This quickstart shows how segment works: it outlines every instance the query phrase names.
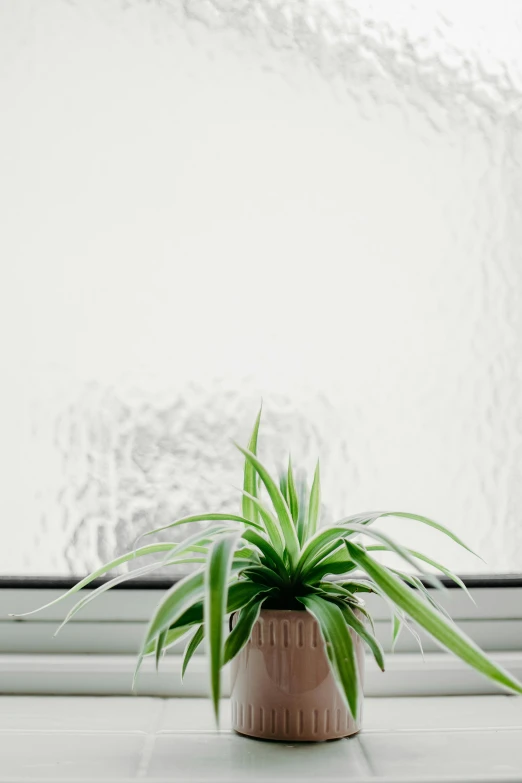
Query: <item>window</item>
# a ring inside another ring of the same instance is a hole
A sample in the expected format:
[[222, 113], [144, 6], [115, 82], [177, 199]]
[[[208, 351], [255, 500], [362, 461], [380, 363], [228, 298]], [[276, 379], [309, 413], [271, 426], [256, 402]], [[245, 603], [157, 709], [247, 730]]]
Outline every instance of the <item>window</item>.
[[[261, 397], [266, 405], [261, 451], [274, 464], [291, 448], [294, 461], [310, 471], [317, 454], [323, 465], [325, 520], [370, 506], [419, 510], [445, 522], [486, 558], [485, 565], [423, 530], [413, 532], [421, 546], [462, 574], [515, 574], [522, 571], [521, 392], [522, 324], [520, 143], [522, 108], [519, 4], [456, 4], [442, 0], [419, 3], [294, 3], [194, 3], [103, 0], [79, 2], [5, 2], [0, 13], [0, 165], [1, 251], [6, 273], [2, 304], [4, 361], [2, 420], [4, 545], [0, 551], [0, 575], [11, 578], [72, 578], [129, 548], [139, 532], [191, 511], [236, 509], [241, 464], [229, 438], [244, 441]], [[87, 650], [97, 635], [80, 629], [76, 651]]]
[[[324, 461], [326, 515], [367, 507], [394, 506], [421, 509], [448, 522], [487, 557], [489, 572], [518, 572], [521, 558], [520, 389], [522, 286], [519, 273], [520, 221], [520, 54], [514, 25], [521, 12], [513, 2], [500, 17], [488, 2], [470, 14], [438, 0], [430, 13], [395, 2], [373, 8], [347, 0], [345, 16], [323, 6], [287, 4], [288, 14], [260, 14], [256, 4], [238, 15], [235, 4], [193, 3], [187, 16], [181, 3], [91, 2], [87, 5], [50, 0], [44, 4], [6, 3], [2, 11], [2, 256], [8, 263], [3, 332], [8, 345], [2, 428], [8, 481], [3, 500], [9, 546], [1, 548], [0, 573], [62, 575], [83, 573], [133, 541], [138, 530], [190, 509], [234, 506], [239, 463], [228, 438], [243, 439], [261, 396], [265, 399], [264, 449], [276, 460], [289, 445], [307, 469], [317, 452]], [[487, 569], [457, 553], [452, 564], [463, 573]]]

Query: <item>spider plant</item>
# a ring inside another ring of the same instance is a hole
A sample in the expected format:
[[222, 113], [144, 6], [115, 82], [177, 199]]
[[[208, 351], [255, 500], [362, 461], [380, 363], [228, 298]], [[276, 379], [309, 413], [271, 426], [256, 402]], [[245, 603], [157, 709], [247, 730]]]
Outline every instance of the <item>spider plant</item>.
[[[193, 564], [196, 568], [167, 591], [151, 617], [137, 660], [135, 679], [144, 657], [154, 654], [157, 666], [168, 647], [186, 638], [182, 675], [195, 651], [205, 638], [208, 650], [211, 695], [218, 720], [221, 668], [239, 653], [248, 640], [261, 608], [300, 609], [311, 613], [320, 627], [333, 675], [353, 717], [357, 719], [360, 685], [350, 629], [366, 643], [380, 668], [384, 671], [384, 655], [361, 597], [367, 592], [377, 593], [388, 603], [392, 617], [394, 643], [403, 626], [416, 635], [412, 622], [421, 627], [443, 647], [507, 690], [522, 693], [522, 685], [485, 655], [452, 621], [423, 582], [442, 588], [437, 576], [423, 572], [423, 563], [433, 567], [466, 590], [460, 578], [427, 555], [404, 546], [371, 525], [388, 517], [404, 517], [435, 529], [469, 551], [468, 547], [446, 527], [424, 516], [400, 511], [364, 512], [347, 516], [328, 526], [320, 527], [321, 492], [319, 462], [309, 492], [304, 481], [295, 479], [292, 464], [275, 480], [257, 457], [260, 410], [247, 448], [237, 447], [244, 457], [244, 477], [241, 514], [207, 513], [186, 517], [146, 533], [142, 538], [167, 530], [175, 531], [193, 523], [207, 522], [209, 526], [175, 542], [144, 544], [100, 567], [51, 604], [76, 592], [113, 569], [129, 561], [154, 554], [162, 557], [114, 578], [91, 591], [70, 610], [61, 627], [91, 601], [115, 585], [172, 565]], [[383, 565], [375, 556], [376, 552], [392, 552], [423, 575], [424, 582], [416, 575]], [[238, 612], [232, 632], [225, 634], [225, 616]]]

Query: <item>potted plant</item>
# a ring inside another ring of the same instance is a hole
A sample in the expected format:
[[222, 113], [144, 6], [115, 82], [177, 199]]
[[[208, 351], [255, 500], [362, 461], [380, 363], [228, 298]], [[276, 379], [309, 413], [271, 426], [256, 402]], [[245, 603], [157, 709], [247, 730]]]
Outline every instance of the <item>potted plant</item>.
[[[320, 476], [318, 463], [309, 494], [303, 481], [296, 481], [291, 463], [276, 482], [257, 457], [260, 410], [247, 449], [237, 446], [245, 459], [241, 514], [207, 513], [183, 518], [151, 531], [146, 536], [198, 522], [207, 522], [210, 526], [178, 541], [141, 545], [96, 570], [59, 598], [58, 602], [118, 566], [136, 558], [163, 553], [161, 559], [115, 577], [90, 592], [71, 609], [61, 626], [92, 600], [118, 583], [148, 574], [160, 568], [177, 564], [195, 564], [197, 569], [168, 589], [150, 620], [137, 661], [135, 679], [145, 655], [155, 655], [157, 666], [166, 648], [187, 638], [181, 676], [198, 646], [206, 639], [210, 676], [210, 689], [217, 720], [219, 708], [221, 667], [232, 661], [232, 717], [235, 730], [251, 736], [292, 741], [333, 739], [357, 732], [361, 726], [364, 643], [369, 647], [379, 667], [384, 671], [384, 656], [362, 597], [371, 591], [383, 597], [391, 608], [394, 641], [403, 625], [415, 632], [408, 624], [412, 621], [421, 627], [443, 647], [510, 692], [522, 693], [522, 685], [485, 655], [452, 621], [418, 576], [382, 565], [374, 556], [375, 551], [393, 552], [416, 569], [425, 562], [466, 589], [460, 578], [428, 556], [405, 547], [371, 526], [376, 520], [388, 516], [405, 517], [436, 529], [464, 548], [469, 549], [453, 532], [429, 518], [405, 512], [366, 512], [348, 516], [327, 527], [320, 527]], [[424, 574], [424, 580], [441, 587], [435, 575]], [[230, 617], [230, 633], [225, 633], [225, 617]]]

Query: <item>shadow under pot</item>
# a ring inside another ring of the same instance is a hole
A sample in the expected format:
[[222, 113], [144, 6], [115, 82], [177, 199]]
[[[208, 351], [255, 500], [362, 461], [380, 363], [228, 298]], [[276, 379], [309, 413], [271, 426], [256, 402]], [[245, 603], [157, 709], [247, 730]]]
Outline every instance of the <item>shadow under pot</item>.
[[[232, 726], [236, 732], [253, 737], [290, 742], [301, 741], [322, 741], [350, 736], [360, 730], [362, 717], [362, 689], [364, 673], [364, 650], [360, 637], [350, 630], [357, 658], [361, 688], [358, 722], [353, 719], [340, 692], [330, 669], [324, 644], [317, 621], [309, 612], [296, 610], [262, 610], [253, 630], [249, 641], [231, 663], [231, 692]], [[231, 618], [231, 626], [235, 625], [237, 614]]]

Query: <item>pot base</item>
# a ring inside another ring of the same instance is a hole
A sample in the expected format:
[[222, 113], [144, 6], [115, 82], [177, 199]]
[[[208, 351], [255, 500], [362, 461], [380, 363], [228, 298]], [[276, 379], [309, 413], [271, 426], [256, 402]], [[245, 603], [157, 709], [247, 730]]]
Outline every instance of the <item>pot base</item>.
[[345, 738], [360, 731], [360, 723], [354, 721], [344, 706], [336, 703], [334, 709], [305, 706], [301, 701], [300, 705], [287, 701], [285, 705], [265, 706], [242, 703], [232, 698], [232, 728], [239, 734], [260, 739], [287, 742], [318, 742]]
[[239, 730], [233, 727], [233, 731], [240, 736], [250, 739], [254, 739], [263, 742], [279, 742], [289, 744], [299, 743], [322, 742], [338, 741], [343, 739], [347, 739], [359, 733], [361, 729], [355, 729], [349, 733], [336, 736], [330, 736], [322, 738], [315, 736], [312, 738], [308, 738], [287, 736], [283, 737], [267, 735], [261, 736], [255, 733], [250, 733], [244, 730]]

